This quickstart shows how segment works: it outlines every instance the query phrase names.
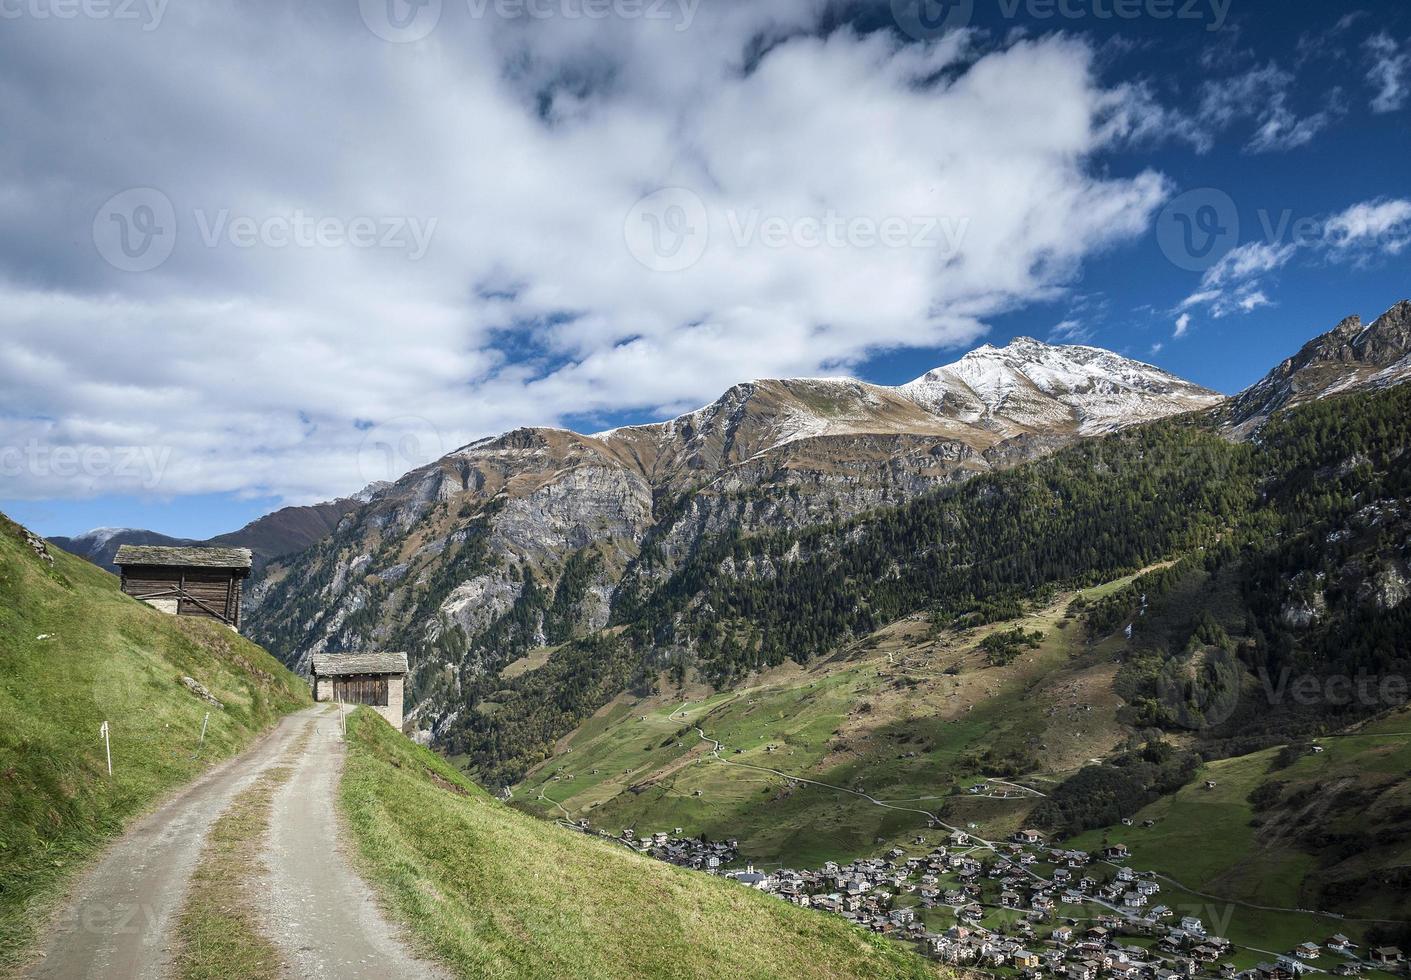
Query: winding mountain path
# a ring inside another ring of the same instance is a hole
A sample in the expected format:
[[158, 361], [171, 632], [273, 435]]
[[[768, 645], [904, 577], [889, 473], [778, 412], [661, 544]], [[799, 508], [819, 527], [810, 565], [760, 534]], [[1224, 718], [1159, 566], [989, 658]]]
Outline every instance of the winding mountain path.
[[293, 761], [297, 772], [276, 796], [264, 858], [271, 873], [260, 896], [269, 915], [265, 932], [280, 949], [290, 977], [431, 977], [440, 975], [409, 954], [341, 853], [334, 798], [344, 750], [337, 717], [318, 706], [289, 715], [245, 752], [216, 766], [132, 826], [76, 884], [64, 909], [56, 916], [39, 956], [23, 975], [40, 980], [81, 980], [103, 978], [158, 980], [172, 975], [176, 924], [209, 831], [234, 800], [273, 765]]

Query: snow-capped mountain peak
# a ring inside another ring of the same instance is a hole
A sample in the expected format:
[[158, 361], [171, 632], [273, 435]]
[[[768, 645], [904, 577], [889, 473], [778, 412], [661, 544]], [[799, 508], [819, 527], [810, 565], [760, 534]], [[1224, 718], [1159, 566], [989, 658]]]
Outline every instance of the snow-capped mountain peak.
[[1077, 345], [1051, 345], [1029, 337], [1018, 337], [1002, 348], [984, 344], [953, 363], [936, 369], [899, 389], [926, 409], [1006, 432], [1071, 427], [1083, 434], [1091, 434], [1186, 411], [1209, 408], [1224, 397], [1155, 367], [1099, 348]]
[[96, 548], [101, 548], [116, 536], [125, 534], [134, 533], [134, 529], [122, 527], [98, 527], [78, 535], [73, 540], [90, 544]]

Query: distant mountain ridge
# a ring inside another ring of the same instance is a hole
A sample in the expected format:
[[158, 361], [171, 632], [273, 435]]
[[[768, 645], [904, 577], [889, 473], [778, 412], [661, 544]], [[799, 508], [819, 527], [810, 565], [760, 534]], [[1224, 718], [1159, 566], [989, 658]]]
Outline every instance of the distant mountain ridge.
[[100, 528], [72, 537], [56, 536], [48, 539], [52, 544], [110, 571], [118, 571], [113, 561], [118, 549], [123, 545], [247, 547], [253, 551], [256, 571], [262, 569], [273, 560], [306, 550], [329, 534], [343, 516], [362, 505], [357, 498], [345, 498], [315, 505], [286, 507], [259, 518], [238, 530], [204, 540], [171, 537], [151, 530], [123, 528]]
[[[1364, 384], [1390, 384], [1407, 376], [1409, 302], [1400, 304], [1366, 328], [1354, 317], [1321, 336], [1234, 400], [1106, 349], [1017, 338], [1003, 347], [985, 345], [906, 384], [889, 387], [846, 378], [766, 379], [736, 384], [707, 406], [666, 421], [587, 434], [546, 427], [523, 428], [467, 445], [390, 483], [308, 514], [292, 507], [211, 542], [252, 546], [270, 573], [252, 583], [251, 629], [257, 638], [296, 666], [316, 651], [386, 647], [421, 651], [427, 667], [454, 667], [419, 693], [431, 700], [453, 705], [459, 672], [496, 670], [524, 650], [599, 631], [672, 578], [704, 540], [801, 528], [903, 503], [940, 486], [1028, 461], [1080, 440], [1177, 414], [1212, 410], [1237, 437], [1249, 433], [1279, 407]], [[100, 561], [122, 543], [162, 543], [150, 532], [101, 533]]]
[[470, 672], [496, 669], [525, 648], [558, 642], [605, 627], [625, 607], [667, 581], [683, 559], [709, 537], [803, 527], [905, 502], [937, 487], [1043, 455], [1080, 438], [1222, 403], [1223, 396], [1153, 367], [1100, 349], [1019, 339], [1002, 348], [987, 345], [908, 384], [890, 387], [844, 378], [758, 380], [735, 385], [708, 406], [664, 422], [623, 427], [589, 435], [553, 428], [524, 428], [465, 446], [385, 487], [270, 588], [250, 620], [253, 633], [296, 665], [317, 651], [379, 647], [450, 651], [428, 655]]

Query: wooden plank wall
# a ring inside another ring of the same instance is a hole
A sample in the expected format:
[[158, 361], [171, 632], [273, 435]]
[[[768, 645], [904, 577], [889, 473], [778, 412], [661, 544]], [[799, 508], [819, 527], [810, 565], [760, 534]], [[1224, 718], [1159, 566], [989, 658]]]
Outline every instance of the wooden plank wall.
[[359, 704], [379, 707], [388, 706], [388, 678], [384, 675], [350, 675], [334, 678], [334, 698], [349, 704]]
[[179, 587], [217, 614], [210, 612], [199, 604], [183, 597], [178, 610], [179, 615], [218, 619], [225, 616], [235, 624], [239, 624], [241, 591], [239, 578], [228, 572], [174, 568], [142, 567], [122, 577], [122, 590], [129, 595], [138, 596], [175, 591]]

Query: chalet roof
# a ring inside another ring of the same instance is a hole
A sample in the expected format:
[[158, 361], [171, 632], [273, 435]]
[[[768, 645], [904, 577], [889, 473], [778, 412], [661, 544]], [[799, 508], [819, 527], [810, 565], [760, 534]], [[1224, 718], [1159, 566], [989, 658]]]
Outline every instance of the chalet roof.
[[322, 653], [312, 655], [312, 675], [325, 677], [358, 674], [404, 674], [408, 672], [407, 654], [403, 652], [361, 652], [357, 653]]
[[119, 547], [114, 560], [119, 566], [167, 566], [233, 569], [250, 569], [252, 562], [252, 551], [246, 548], [204, 547], [173, 547], [130, 545], [125, 544]]

